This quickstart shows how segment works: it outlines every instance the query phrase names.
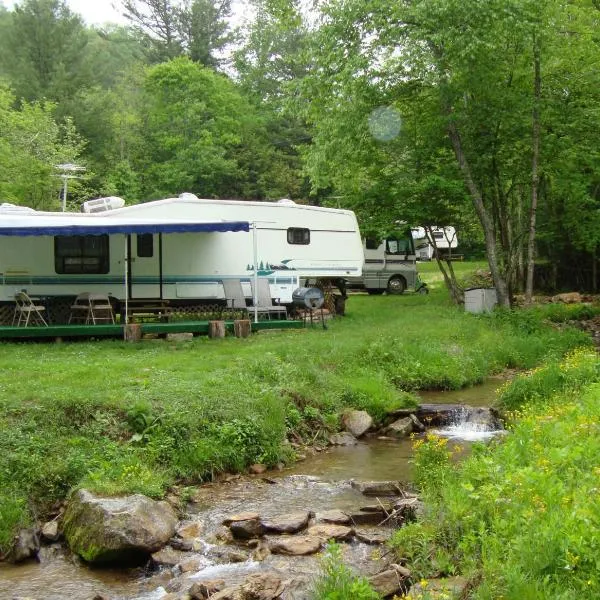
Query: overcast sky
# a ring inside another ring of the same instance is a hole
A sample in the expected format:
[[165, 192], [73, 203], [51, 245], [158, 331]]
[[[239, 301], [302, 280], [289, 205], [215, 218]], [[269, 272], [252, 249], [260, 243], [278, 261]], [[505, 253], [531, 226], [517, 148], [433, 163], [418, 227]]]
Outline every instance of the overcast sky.
[[[67, 3], [72, 10], [81, 15], [88, 24], [101, 24], [109, 22], [123, 24], [127, 23], [127, 20], [121, 15], [119, 9], [114, 7], [119, 5], [118, 0], [67, 0]], [[238, 23], [244, 12], [244, 0], [233, 1], [232, 4]], [[19, 0], [0, 0], [0, 4], [4, 4], [7, 8], [11, 8]]]

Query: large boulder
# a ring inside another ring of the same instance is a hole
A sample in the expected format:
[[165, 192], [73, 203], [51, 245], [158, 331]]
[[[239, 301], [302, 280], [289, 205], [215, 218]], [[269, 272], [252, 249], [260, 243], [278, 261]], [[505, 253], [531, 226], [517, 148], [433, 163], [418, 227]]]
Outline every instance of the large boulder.
[[354, 436], [358, 438], [365, 434], [373, 425], [373, 418], [365, 411], [352, 410], [344, 414], [342, 418], [342, 423], [346, 431], [350, 432]]
[[63, 529], [65, 537], [72, 551], [90, 563], [107, 564], [111, 563], [130, 564], [141, 563], [168, 543], [174, 534], [178, 521], [176, 514], [168, 503], [156, 501], [140, 494], [115, 498], [104, 498], [95, 496], [87, 490], [79, 490], [70, 499], [63, 521]]

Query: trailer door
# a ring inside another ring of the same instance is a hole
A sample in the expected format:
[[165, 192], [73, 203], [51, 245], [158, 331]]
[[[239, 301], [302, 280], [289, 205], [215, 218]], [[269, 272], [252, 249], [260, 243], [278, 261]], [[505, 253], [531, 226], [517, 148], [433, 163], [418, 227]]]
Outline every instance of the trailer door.
[[128, 237], [129, 251], [129, 294], [131, 298], [144, 299], [162, 299], [162, 234], [142, 233], [144, 234], [133, 234]]

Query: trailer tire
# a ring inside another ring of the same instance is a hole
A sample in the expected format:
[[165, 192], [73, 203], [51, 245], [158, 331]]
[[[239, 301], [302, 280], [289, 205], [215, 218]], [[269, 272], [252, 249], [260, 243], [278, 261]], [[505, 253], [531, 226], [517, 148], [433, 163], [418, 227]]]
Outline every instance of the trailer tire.
[[391, 295], [398, 295], [403, 294], [406, 289], [406, 280], [401, 276], [393, 276], [388, 282], [387, 289], [387, 293]]

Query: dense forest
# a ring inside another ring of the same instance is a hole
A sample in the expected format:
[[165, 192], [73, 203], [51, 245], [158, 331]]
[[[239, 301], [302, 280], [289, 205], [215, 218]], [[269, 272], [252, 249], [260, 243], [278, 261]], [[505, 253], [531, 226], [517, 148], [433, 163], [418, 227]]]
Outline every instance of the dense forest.
[[42, 209], [58, 210], [61, 181], [56, 166], [71, 162], [86, 168], [81, 178], [70, 181], [70, 209], [88, 198], [118, 194], [131, 203], [192, 192], [202, 197], [269, 199], [285, 197], [355, 209], [364, 231], [382, 232], [397, 220], [416, 225], [455, 225], [466, 239], [481, 239], [502, 304], [508, 304], [514, 291], [532, 293], [534, 260], [539, 285], [597, 290], [597, 251], [600, 234], [600, 154], [597, 147], [600, 125], [600, 3], [596, 0], [403, 0], [392, 3], [379, 0], [250, 0], [252, 21], [240, 27], [229, 0], [119, 0], [127, 26], [90, 27], [61, 0], [22, 0], [11, 10], [0, 8], [0, 200]]

